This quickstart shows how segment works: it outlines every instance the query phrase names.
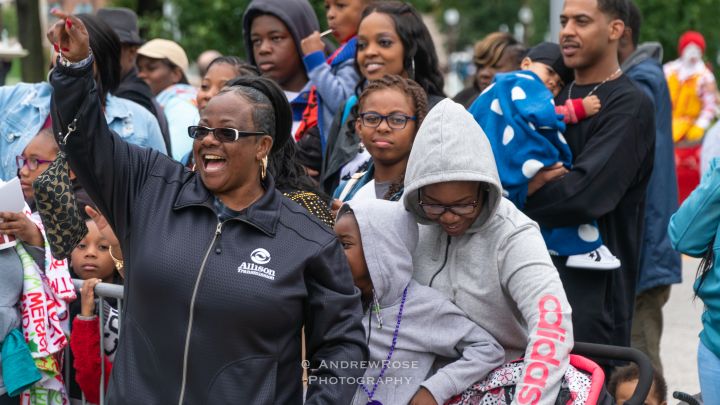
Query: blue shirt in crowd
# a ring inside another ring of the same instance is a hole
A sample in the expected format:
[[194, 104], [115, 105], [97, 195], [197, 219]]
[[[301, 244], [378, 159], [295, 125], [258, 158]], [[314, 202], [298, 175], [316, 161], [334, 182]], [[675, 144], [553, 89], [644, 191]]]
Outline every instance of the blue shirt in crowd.
[[[6, 181], [16, 176], [18, 169], [15, 160], [16, 156], [21, 155], [34, 136], [40, 131], [50, 112], [52, 88], [47, 82], [33, 84], [23, 83], [11, 86], [0, 87], [0, 179]], [[106, 102], [105, 114], [109, 127], [127, 141], [141, 146], [154, 148], [165, 154], [166, 150], [157, 120], [149, 111], [132, 101], [108, 95]]]
[[172, 157], [179, 161], [192, 150], [193, 140], [188, 134], [188, 127], [193, 126], [198, 124], [200, 118], [196, 103], [196, 90], [191, 86], [183, 84], [175, 84], [165, 89], [156, 96], [156, 100], [162, 107], [168, 123], [171, 141]]

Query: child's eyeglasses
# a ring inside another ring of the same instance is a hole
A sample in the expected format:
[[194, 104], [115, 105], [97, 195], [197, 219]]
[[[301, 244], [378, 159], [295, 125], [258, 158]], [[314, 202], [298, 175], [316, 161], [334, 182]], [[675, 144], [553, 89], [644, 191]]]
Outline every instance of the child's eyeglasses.
[[410, 116], [400, 113], [395, 113], [388, 115], [384, 115], [373, 112], [368, 112], [359, 114], [363, 125], [370, 128], [376, 128], [380, 126], [383, 120], [385, 120], [391, 129], [404, 129], [406, 126], [409, 120], [416, 121], [416, 116]]
[[37, 169], [40, 164], [48, 163], [52, 163], [52, 160], [48, 160], [33, 158], [26, 158], [22, 156], [16, 156], [16, 164], [19, 171], [25, 166], [27, 166], [29, 170], [33, 171]]

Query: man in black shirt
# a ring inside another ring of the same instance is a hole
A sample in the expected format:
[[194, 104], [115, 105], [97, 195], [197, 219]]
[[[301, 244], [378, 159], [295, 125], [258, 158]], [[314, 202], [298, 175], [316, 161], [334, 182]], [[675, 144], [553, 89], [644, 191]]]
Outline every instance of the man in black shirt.
[[624, 31], [624, 22], [628, 12], [626, 0], [566, 0], [562, 11], [560, 40], [565, 64], [575, 71], [575, 81], [567, 86], [555, 100], [558, 106], [570, 98], [584, 97], [593, 94], [600, 98], [602, 107], [598, 114], [568, 128], [564, 136], [574, 156], [573, 168], [569, 170], [556, 166], [539, 172], [529, 185], [526, 213], [544, 227], [575, 226], [597, 220], [603, 243], [622, 261], [619, 269], [602, 271], [566, 267], [566, 257], [553, 256], [553, 260], [559, 272], [572, 307], [575, 340], [580, 341], [629, 346], [636, 283], [642, 238], [645, 193], [652, 169], [654, 153], [654, 112], [651, 101], [620, 71], [618, 59], [618, 43]]
[[121, 58], [122, 79], [120, 85], [113, 95], [130, 100], [144, 107], [154, 115], [158, 121], [167, 150], [168, 156], [172, 156], [169, 133], [167, 122], [161, 107], [156, 101], [149, 86], [141, 79], [137, 75], [136, 61], [138, 47], [144, 43], [138, 34], [137, 16], [132, 10], [125, 8], [104, 8], [97, 11], [97, 16], [110, 26], [118, 36], [122, 45]]

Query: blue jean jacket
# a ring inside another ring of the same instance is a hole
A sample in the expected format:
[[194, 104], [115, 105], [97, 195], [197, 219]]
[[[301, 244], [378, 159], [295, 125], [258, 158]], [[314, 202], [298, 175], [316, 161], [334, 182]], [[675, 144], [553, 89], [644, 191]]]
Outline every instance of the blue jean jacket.
[[[50, 111], [52, 88], [47, 82], [33, 84], [23, 83], [11, 86], [0, 87], [0, 179], [7, 181], [17, 175], [16, 156], [21, 155], [34, 136], [39, 132], [47, 118]], [[166, 151], [158, 123], [154, 116], [141, 106], [131, 101], [108, 95], [105, 114], [109, 127], [129, 142], [142, 146], [154, 148], [164, 153]]]
[[195, 125], [200, 121], [199, 112], [195, 103], [196, 95], [196, 91], [192, 86], [181, 84], [176, 84], [167, 88], [156, 96], [156, 100], [162, 107], [168, 123], [171, 140], [172, 157], [179, 161], [192, 150], [193, 140], [188, 134], [188, 127]]

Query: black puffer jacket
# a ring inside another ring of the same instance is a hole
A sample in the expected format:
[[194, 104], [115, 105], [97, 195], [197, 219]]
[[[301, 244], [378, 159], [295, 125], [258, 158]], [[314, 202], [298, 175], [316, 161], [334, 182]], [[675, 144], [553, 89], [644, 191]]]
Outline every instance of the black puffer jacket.
[[[109, 404], [302, 404], [301, 329], [305, 325], [307, 356], [316, 367], [321, 361], [363, 360], [367, 357], [359, 298], [340, 244], [330, 230], [295, 203], [276, 192], [271, 178], [266, 179], [266, 194], [238, 217], [220, 224], [213, 205], [214, 197], [204, 186], [199, 176], [162, 154], [124, 142], [106, 127], [90, 67], [75, 69], [58, 66], [52, 74], [54, 130], [65, 135], [67, 126], [76, 119], [77, 130], [69, 135], [65, 148], [73, 171], [113, 227], [121, 243], [127, 270], [120, 343], [107, 392]], [[307, 404], [349, 404], [357, 385], [331, 379], [330, 383], [309, 385]], [[320, 369], [314, 374], [319, 377], [361, 377], [364, 369]]]

